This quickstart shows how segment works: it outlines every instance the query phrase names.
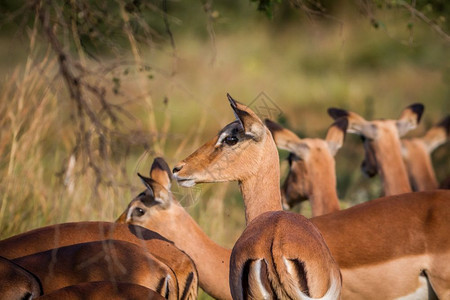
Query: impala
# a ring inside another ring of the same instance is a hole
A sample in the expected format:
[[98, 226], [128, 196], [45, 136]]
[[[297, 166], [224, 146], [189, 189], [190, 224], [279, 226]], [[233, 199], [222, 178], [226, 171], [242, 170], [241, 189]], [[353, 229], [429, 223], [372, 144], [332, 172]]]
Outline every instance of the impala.
[[[407, 171], [413, 190], [418, 191], [437, 189], [439, 186], [433, 167], [431, 159], [431, 153], [438, 147], [443, 144], [449, 139], [450, 133], [450, 116], [447, 116], [436, 125], [429, 129], [423, 137], [404, 139], [401, 140], [403, 160], [405, 164]], [[376, 160], [365, 159], [364, 164], [367, 169], [374, 170], [368, 174], [372, 176], [376, 175]], [[366, 152], [366, 158], [372, 156], [374, 151], [370, 146], [365, 148]]]
[[[408, 299], [427, 298], [435, 292], [429, 286], [430, 281], [443, 300], [449, 295], [449, 269], [447, 264], [450, 246], [446, 235], [450, 227], [450, 191], [446, 192], [425, 192], [385, 197], [352, 207], [346, 210], [310, 219], [321, 231], [333, 255], [339, 264], [343, 275], [342, 299], [394, 299], [404, 297]], [[163, 164], [161, 159], [157, 159], [152, 167], [151, 179], [143, 177], [148, 189], [136, 197], [120, 217], [120, 221], [140, 225], [153, 230], [157, 229], [172, 240], [192, 257], [199, 269], [200, 284], [205, 291], [217, 299], [231, 299], [228, 284], [228, 266], [230, 251], [219, 246], [209, 239], [170, 193], [170, 173], [155, 171], [167, 169]]]
[[83, 299], [96, 300], [121, 300], [125, 299], [142, 300], [159, 300], [166, 299], [154, 291], [139, 285], [130, 283], [103, 281], [99, 281], [97, 282], [90, 282], [69, 286], [44, 295], [38, 298], [40, 300], [79, 300]]
[[35, 253], [50, 250], [55, 248], [94, 241], [100, 241], [109, 239], [130, 242], [144, 248], [159, 260], [171, 268], [175, 274], [179, 289], [179, 299], [195, 299], [197, 294], [197, 286], [198, 278], [195, 266], [190, 258], [183, 252], [173, 245], [173, 243], [157, 233], [137, 226], [104, 222], [79, 222], [77, 223], [66, 223], [44, 227], [29, 231], [0, 241], [0, 255], [10, 259], [18, 258]]
[[340, 296], [341, 280], [339, 269], [320, 233], [307, 219], [300, 215], [282, 211], [279, 183], [279, 170], [278, 153], [270, 132], [252, 110], [237, 102], [228, 95], [228, 99], [237, 119], [221, 130], [218, 135], [205, 144], [175, 167], [173, 173], [179, 184], [188, 187], [198, 183], [209, 182], [238, 181], [243, 195], [247, 226], [233, 248], [230, 260], [230, 286], [233, 299], [262, 299], [275, 298], [308, 299], [313, 298], [336, 299]]
[[42, 293], [42, 289], [39, 281], [37, 277], [29, 271], [9, 260], [3, 257], [0, 257], [0, 299], [10, 299], [14, 300], [27, 299], [31, 299], [39, 297]]
[[289, 173], [283, 185], [281, 191], [284, 207], [288, 209], [298, 203], [304, 200], [309, 199], [311, 203], [312, 215], [317, 216], [332, 212], [339, 210], [339, 201], [336, 190], [335, 162], [334, 157], [339, 149], [342, 147], [347, 127], [347, 119], [339, 119], [329, 127], [326, 139], [313, 139], [309, 138], [301, 139], [291, 131], [270, 120], [264, 122], [271, 132], [276, 144], [278, 148], [290, 151], [289, 160]]
[[400, 138], [410, 130], [415, 128], [419, 122], [424, 109], [423, 104], [413, 104], [404, 109], [398, 120], [380, 120], [368, 121], [356, 113], [336, 108], [329, 108], [328, 113], [335, 119], [342, 117], [348, 118], [348, 132], [357, 134], [364, 137], [366, 145], [366, 151], [370, 147], [373, 151], [372, 161], [376, 160], [377, 166], [377, 170], [380, 174], [383, 184], [384, 192], [386, 196], [409, 192], [412, 191], [409, 181], [407, 172], [402, 158]]
[[134, 283], [154, 290], [168, 299], [178, 299], [178, 288], [175, 275], [170, 268], [139, 246], [128, 242], [113, 240], [105, 240], [92, 242], [76, 244], [45, 251], [14, 259], [14, 263], [29, 271], [40, 279], [43, 291], [46, 294], [65, 287], [85, 282], [98, 281], [108, 281]]
[[211, 240], [178, 202], [170, 191], [172, 174], [166, 162], [161, 158], [156, 158], [153, 163], [150, 172], [150, 178], [139, 175], [147, 189], [130, 202], [127, 208], [118, 219], [117, 222], [138, 225], [152, 230], [158, 232], [174, 242], [176, 246], [186, 252], [193, 260], [197, 268], [199, 276], [199, 285], [203, 290], [216, 299], [231, 299], [230, 291], [228, 281], [229, 267], [229, 263], [231, 251], [220, 246]]

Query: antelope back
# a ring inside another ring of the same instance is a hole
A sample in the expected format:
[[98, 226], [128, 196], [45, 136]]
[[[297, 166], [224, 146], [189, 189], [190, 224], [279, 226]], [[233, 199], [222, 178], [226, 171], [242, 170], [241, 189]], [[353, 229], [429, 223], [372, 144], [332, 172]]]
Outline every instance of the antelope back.
[[10, 299], [14, 300], [29, 299], [34, 299], [42, 294], [42, 289], [39, 281], [37, 277], [29, 271], [25, 269], [19, 265], [3, 257], [0, 257], [0, 299]]
[[62, 299], [67, 300], [80, 300], [84, 299], [95, 300], [121, 300], [125, 299], [142, 300], [161, 300], [166, 299], [156, 292], [145, 287], [136, 284], [130, 283], [106, 281], [100, 281], [96, 282], [90, 282], [69, 286], [44, 295], [38, 298], [40, 300], [58, 300]]
[[[173, 245], [173, 243], [157, 233], [139, 226], [104, 222], [79, 222], [75, 223], [66, 223], [39, 228], [31, 231], [14, 236], [4, 240], [0, 241], [0, 254], [10, 259], [24, 256], [60, 247], [82, 243], [112, 239], [130, 242], [143, 248], [172, 269], [177, 278], [178, 285], [182, 291], [180, 298], [189, 294], [189, 291], [197, 290], [197, 286], [193, 289], [190, 288], [192, 284], [198, 283], [198, 277], [196, 268], [190, 257]], [[181, 287], [189, 285], [189, 287], [184, 289]]]
[[168, 266], [140, 247], [132, 243], [114, 240], [105, 240], [66, 246], [33, 254], [12, 260], [17, 264], [31, 271], [39, 278], [45, 294], [71, 285], [79, 284], [84, 282], [101, 281], [126, 282], [137, 284], [156, 291], [167, 299], [179, 299], [179, 293], [175, 274]]

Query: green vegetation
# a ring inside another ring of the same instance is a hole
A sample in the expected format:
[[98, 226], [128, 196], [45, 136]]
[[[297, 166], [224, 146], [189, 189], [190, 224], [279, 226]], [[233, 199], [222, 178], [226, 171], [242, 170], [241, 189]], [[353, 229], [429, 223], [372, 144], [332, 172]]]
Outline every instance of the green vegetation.
[[[450, 112], [450, 69], [449, 44], [423, 22], [416, 21], [412, 29], [404, 24], [411, 16], [401, 11], [385, 9], [376, 17], [385, 25], [376, 29], [366, 16], [361, 15], [351, 5], [333, 6], [332, 17], [305, 17], [305, 13], [274, 1], [259, 1], [259, 5], [272, 19], [257, 11], [257, 2], [229, 2], [189, 4], [169, 1], [168, 18], [174, 47], [159, 9], [154, 9], [150, 25], [156, 30], [144, 40], [133, 39], [140, 31], [126, 31], [118, 18], [113, 26], [108, 23], [102, 25], [111, 30], [113, 47], [99, 46], [87, 37], [82, 49], [69, 42], [63, 48], [91, 73], [77, 73], [77, 68], [71, 69], [86, 84], [100, 86], [106, 100], [113, 105], [117, 120], [108, 116], [93, 92], [85, 89], [85, 100], [106, 129], [101, 128], [85, 115], [85, 131], [80, 130], [80, 119], [58, 65], [58, 58], [48, 45], [38, 22], [31, 16], [22, 28], [25, 35], [14, 36], [18, 23], [3, 25], [0, 38], [0, 179], [0, 239], [37, 227], [62, 222], [89, 220], [113, 221], [125, 208], [128, 202], [144, 188], [135, 173], [147, 174], [154, 157], [162, 154], [172, 167], [234, 118], [225, 97], [227, 92], [243, 103], [250, 103], [263, 90], [282, 111], [282, 122], [304, 137], [323, 137], [332, 121], [325, 112], [330, 105], [353, 110], [368, 118], [397, 118], [403, 108], [414, 102], [423, 102], [426, 108], [422, 124], [408, 136], [417, 136]], [[189, 190], [173, 186], [176, 196], [211, 237], [223, 245], [231, 247], [244, 227], [243, 206], [236, 183], [202, 185]], [[336, 157], [338, 193], [344, 207], [372, 199], [380, 194], [379, 179], [365, 179], [359, 168], [364, 152], [359, 138], [349, 135]], [[439, 180], [450, 174], [450, 148], [448, 144], [436, 150], [433, 159]], [[280, 153], [283, 179], [287, 169], [286, 153]], [[301, 211], [309, 216], [309, 205], [304, 203]], [[90, 145], [88, 152], [82, 145]]]

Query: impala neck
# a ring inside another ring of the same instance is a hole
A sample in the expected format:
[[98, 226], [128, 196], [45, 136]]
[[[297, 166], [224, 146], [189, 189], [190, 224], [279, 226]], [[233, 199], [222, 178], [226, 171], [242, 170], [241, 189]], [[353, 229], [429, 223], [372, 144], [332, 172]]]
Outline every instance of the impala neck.
[[197, 268], [201, 288], [216, 299], [232, 299], [228, 282], [229, 272], [229, 265], [231, 250], [224, 248], [217, 244], [209, 238], [187, 212], [182, 207], [177, 204], [173, 203], [176, 212], [174, 215], [176, 220], [170, 224], [178, 225], [174, 228], [168, 228], [167, 222], [163, 223], [159, 232], [175, 242], [176, 246], [186, 252], [193, 260]]
[[277, 211], [282, 210], [280, 187], [280, 176], [278, 152], [274, 142], [269, 134], [265, 140], [265, 152], [261, 154], [257, 170], [250, 176], [238, 182], [239, 183], [245, 206], [246, 223], [248, 224], [254, 219], [263, 213], [270, 211]]
[[326, 214], [340, 209], [339, 205], [339, 201], [336, 190], [336, 177], [335, 175], [334, 164], [332, 170], [330, 170], [321, 174], [320, 173], [320, 178], [314, 179], [311, 182], [311, 192], [309, 196], [309, 199], [311, 203], [312, 217]]
[[397, 138], [389, 135], [384, 138], [382, 142], [373, 142], [374, 149], [379, 171], [384, 187], [385, 196], [411, 192], [412, 190], [409, 181], [405, 165], [404, 166], [401, 150], [400, 140]]
[[432, 190], [438, 188], [438, 184], [432, 164], [430, 155], [426, 149], [425, 145], [419, 140], [408, 140], [403, 143], [408, 147], [408, 159], [405, 160], [405, 162], [411, 182], [414, 187], [416, 191]]

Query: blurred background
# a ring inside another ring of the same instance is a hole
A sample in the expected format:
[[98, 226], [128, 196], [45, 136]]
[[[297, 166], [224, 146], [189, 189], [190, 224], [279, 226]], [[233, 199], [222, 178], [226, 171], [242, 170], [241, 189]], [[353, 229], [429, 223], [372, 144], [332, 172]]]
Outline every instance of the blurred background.
[[[0, 239], [37, 227], [62, 222], [89, 220], [114, 221], [131, 199], [144, 189], [135, 173], [147, 174], [155, 156], [164, 156], [171, 168], [235, 118], [225, 97], [227, 92], [242, 103], [253, 104], [263, 99], [276, 108], [273, 118], [303, 137], [324, 137], [332, 121], [325, 111], [329, 107], [339, 107], [355, 111], [367, 119], [398, 118], [403, 108], [415, 102], [424, 103], [425, 109], [421, 124], [407, 136], [421, 136], [434, 124], [450, 113], [450, 5], [444, 0], [422, 1], [314, 1], [249, 0], [235, 1], [116, 0], [112, 1], [26, 1], [2, 0], [0, 7]], [[211, 238], [230, 248], [245, 226], [243, 206], [237, 183], [200, 185], [188, 190], [174, 184], [173, 193]], [[360, 172], [363, 150], [360, 138], [347, 134], [345, 144], [336, 157], [337, 187], [343, 208], [378, 197], [381, 193], [379, 177], [368, 179]], [[439, 182], [450, 174], [450, 144], [437, 148], [432, 157]], [[287, 173], [287, 153], [280, 152], [282, 181]], [[310, 206], [306, 202], [293, 210], [310, 216]]]

